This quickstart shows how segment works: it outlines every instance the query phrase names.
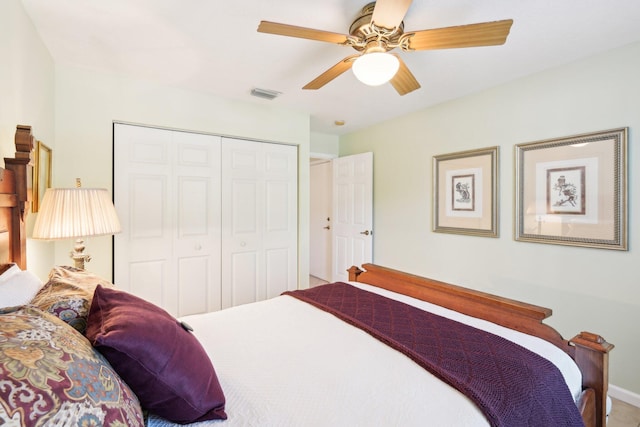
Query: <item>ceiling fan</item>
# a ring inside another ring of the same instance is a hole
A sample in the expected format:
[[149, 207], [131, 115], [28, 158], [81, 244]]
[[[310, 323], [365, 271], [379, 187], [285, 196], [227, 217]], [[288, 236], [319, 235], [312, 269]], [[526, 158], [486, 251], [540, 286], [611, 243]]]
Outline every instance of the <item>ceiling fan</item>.
[[[378, 0], [368, 4], [363, 8], [350, 27], [348, 35], [320, 30], [266, 21], [260, 21], [258, 32], [308, 39], [352, 47], [360, 53], [348, 56], [303, 87], [303, 89], [319, 89], [351, 68], [359, 79], [370, 85], [382, 84], [389, 81], [401, 96], [420, 88], [419, 83], [399, 55], [387, 53], [396, 48], [406, 51], [456, 48], [500, 45], [504, 44], [509, 33], [513, 20], [505, 20], [409, 32], [404, 32], [403, 20], [413, 0]], [[377, 60], [391, 64], [387, 74], [378, 76], [375, 74], [383, 74], [384, 65], [378, 65]], [[372, 71], [377, 80], [365, 81], [367, 77], [360, 74]], [[367, 64], [368, 60], [375, 64]]]

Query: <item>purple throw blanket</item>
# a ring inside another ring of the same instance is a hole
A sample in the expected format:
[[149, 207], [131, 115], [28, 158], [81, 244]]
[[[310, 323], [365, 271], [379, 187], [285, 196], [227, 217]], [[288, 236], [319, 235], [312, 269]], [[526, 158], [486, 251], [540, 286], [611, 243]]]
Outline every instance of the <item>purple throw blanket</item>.
[[342, 283], [335, 283], [304, 290], [284, 293], [316, 306], [361, 329], [410, 358], [437, 377], [466, 395], [480, 408], [492, 426], [518, 427], [525, 426], [584, 426], [582, 418], [559, 369], [550, 361], [523, 347], [499, 336], [419, 309], [409, 305]]

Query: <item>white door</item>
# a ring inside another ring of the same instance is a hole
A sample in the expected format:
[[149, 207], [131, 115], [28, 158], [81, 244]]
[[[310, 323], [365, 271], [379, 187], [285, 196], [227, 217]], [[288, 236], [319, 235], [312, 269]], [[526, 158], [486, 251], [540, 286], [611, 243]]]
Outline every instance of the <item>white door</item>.
[[224, 308], [274, 297], [287, 290], [297, 289], [297, 147], [293, 146], [262, 143], [252, 141], [224, 138], [222, 146], [223, 163], [222, 168], [222, 280], [224, 284], [222, 291], [222, 307]]
[[331, 281], [332, 275], [331, 236], [332, 196], [332, 162], [328, 160], [321, 163], [311, 164], [310, 169], [310, 259], [309, 269], [311, 275], [326, 281]]
[[220, 176], [220, 137], [215, 136], [120, 124], [114, 124], [114, 202], [124, 230], [114, 238], [114, 281], [118, 286], [158, 305], [177, 316], [220, 309], [220, 202], [218, 192]]
[[177, 269], [177, 316], [219, 310], [221, 306], [221, 203], [219, 195], [221, 162], [220, 151], [221, 138], [216, 136], [182, 132], [174, 132], [174, 175], [176, 190], [175, 222], [173, 254]]
[[333, 231], [332, 236], [333, 270], [332, 281], [348, 281], [348, 274], [347, 269], [353, 265], [359, 266], [364, 263], [369, 263], [373, 261], [373, 153], [364, 153], [356, 155], [341, 157], [333, 160], [333, 210], [332, 223]]

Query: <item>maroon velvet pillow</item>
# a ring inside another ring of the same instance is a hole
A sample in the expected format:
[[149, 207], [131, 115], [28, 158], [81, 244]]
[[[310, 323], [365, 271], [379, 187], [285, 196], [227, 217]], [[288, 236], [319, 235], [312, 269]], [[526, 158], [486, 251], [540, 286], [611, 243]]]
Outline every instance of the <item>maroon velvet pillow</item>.
[[224, 410], [225, 398], [210, 359], [197, 339], [174, 318], [162, 309], [144, 300], [126, 292], [99, 286], [95, 290], [88, 318], [86, 336], [97, 350], [101, 352], [138, 397], [143, 408], [170, 421], [183, 424], [207, 420], [228, 418]]

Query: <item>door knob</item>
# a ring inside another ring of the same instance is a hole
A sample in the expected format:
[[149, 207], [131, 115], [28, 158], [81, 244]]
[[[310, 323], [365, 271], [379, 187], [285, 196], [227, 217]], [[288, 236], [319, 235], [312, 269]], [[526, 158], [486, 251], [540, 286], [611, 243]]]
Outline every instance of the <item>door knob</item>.
[[322, 228], [325, 228], [323, 229], [330, 230], [330, 226], [326, 226]]
[[365, 230], [365, 231], [359, 233], [365, 235], [369, 236], [367, 235], [372, 234], [369, 230]]

